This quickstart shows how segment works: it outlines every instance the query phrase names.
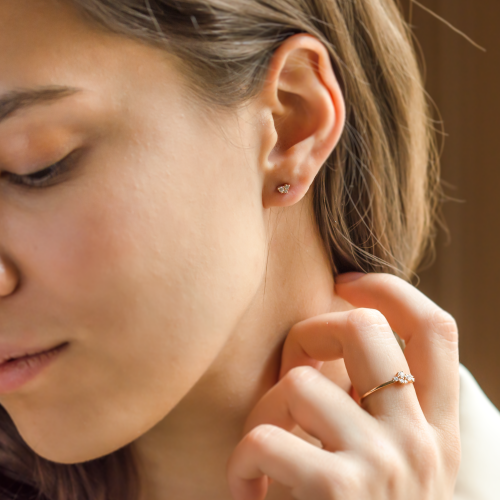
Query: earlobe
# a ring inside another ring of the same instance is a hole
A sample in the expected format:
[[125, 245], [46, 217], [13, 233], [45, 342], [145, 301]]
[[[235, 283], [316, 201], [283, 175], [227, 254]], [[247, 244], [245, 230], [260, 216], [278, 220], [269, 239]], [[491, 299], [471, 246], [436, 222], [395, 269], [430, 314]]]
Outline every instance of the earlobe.
[[304, 197], [318, 172], [338, 142], [343, 129], [345, 117], [345, 107], [343, 97], [332, 67], [328, 50], [320, 41], [311, 35], [299, 34], [288, 38], [277, 50], [271, 60], [266, 81], [261, 97], [272, 117], [273, 137], [274, 141], [270, 142], [268, 133], [267, 140], [262, 142], [262, 167], [264, 171], [263, 200], [264, 208], [275, 206], [287, 206], [292, 205]]
[[279, 192], [283, 194], [287, 194], [290, 187], [290, 185], [288, 184], [284, 184], [286, 185], [280, 186], [277, 188]]

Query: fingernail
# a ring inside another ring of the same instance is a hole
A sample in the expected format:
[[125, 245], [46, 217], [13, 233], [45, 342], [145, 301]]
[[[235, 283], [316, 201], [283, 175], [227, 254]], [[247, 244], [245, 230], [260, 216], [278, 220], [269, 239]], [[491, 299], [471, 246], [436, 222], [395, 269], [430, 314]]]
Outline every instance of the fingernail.
[[340, 274], [335, 278], [335, 283], [341, 284], [351, 282], [359, 279], [365, 275], [365, 273], [357, 272], [350, 272], [346, 273]]

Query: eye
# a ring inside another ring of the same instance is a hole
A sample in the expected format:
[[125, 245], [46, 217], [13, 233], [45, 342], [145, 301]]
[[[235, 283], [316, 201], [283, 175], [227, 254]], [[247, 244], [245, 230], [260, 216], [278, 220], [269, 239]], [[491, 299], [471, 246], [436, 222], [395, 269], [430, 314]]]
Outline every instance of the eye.
[[1, 176], [7, 179], [11, 184], [18, 185], [29, 188], [42, 188], [53, 184], [57, 177], [68, 170], [75, 151], [74, 151], [57, 162], [40, 170], [28, 174], [20, 175], [9, 172], [2, 172]]

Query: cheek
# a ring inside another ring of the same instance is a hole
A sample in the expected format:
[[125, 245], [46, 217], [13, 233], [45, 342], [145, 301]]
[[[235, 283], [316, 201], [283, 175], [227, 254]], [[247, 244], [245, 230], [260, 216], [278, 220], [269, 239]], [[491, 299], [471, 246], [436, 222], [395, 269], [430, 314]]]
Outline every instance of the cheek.
[[182, 179], [167, 175], [168, 183], [162, 184], [146, 175], [112, 188], [75, 193], [56, 207], [17, 224], [15, 241], [22, 242], [16, 254], [27, 279], [21, 296], [32, 313], [24, 327], [32, 329], [38, 339], [69, 340], [72, 344], [66, 355], [24, 391], [7, 398], [4, 403], [27, 443], [42, 456], [57, 462], [74, 463], [102, 456], [134, 440], [161, 420], [187, 393], [216, 357], [257, 288], [265, 265], [265, 252], [258, 242], [264, 240], [239, 194], [239, 203], [232, 186], [208, 184], [217, 174], [194, 176], [187, 183], [185, 170]]

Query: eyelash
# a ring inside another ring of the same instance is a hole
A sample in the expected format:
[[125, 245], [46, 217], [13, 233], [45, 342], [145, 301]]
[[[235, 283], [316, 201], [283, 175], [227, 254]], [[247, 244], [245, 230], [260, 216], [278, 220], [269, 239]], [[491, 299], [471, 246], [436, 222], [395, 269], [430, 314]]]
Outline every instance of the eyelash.
[[54, 179], [68, 169], [69, 165], [69, 160], [72, 153], [53, 164], [40, 170], [24, 175], [19, 175], [8, 172], [4, 172], [3, 175], [7, 178], [10, 183], [27, 188], [38, 189], [49, 186]]

